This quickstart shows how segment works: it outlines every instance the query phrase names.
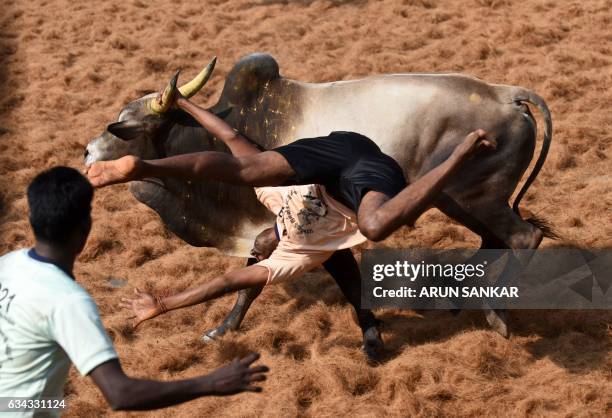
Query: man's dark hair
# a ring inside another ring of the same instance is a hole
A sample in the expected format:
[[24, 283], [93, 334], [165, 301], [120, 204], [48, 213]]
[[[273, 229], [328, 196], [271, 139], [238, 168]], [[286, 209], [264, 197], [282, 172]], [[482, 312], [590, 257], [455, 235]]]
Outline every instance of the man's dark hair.
[[46, 241], [51, 243], [62, 244], [79, 228], [84, 226], [91, 222], [91, 203], [93, 196], [93, 188], [87, 179], [76, 170], [71, 168], [58, 166], [38, 174], [28, 187], [27, 194], [30, 211], [30, 222], [37, 239]]

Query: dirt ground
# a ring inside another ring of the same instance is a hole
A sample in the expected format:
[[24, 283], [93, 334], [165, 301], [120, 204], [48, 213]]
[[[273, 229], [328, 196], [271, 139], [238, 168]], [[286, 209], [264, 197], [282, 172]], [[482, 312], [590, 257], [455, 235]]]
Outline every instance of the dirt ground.
[[[239, 56], [259, 50], [275, 55], [285, 76], [311, 82], [341, 80], [388, 72], [464, 72], [494, 83], [515, 84], [535, 90], [548, 101], [554, 124], [553, 145], [545, 167], [522, 205], [553, 223], [565, 242], [585, 247], [612, 247], [612, 157], [612, 0], [567, 1], [454, 0], [316, 1], [233, 0], [185, 1], [110, 0], [99, 2], [68, 0], [3, 0], [0, 15], [0, 253], [33, 244], [27, 221], [26, 185], [38, 171], [59, 164], [82, 168], [83, 147], [115, 119], [124, 104], [162, 86], [177, 67], [187, 75], [195, 74], [214, 54], [220, 56], [216, 72], [197, 102], [212, 105], [220, 93], [225, 75]], [[221, 255], [213, 249], [192, 248], [167, 232], [155, 213], [135, 201], [124, 186], [113, 186], [95, 194], [93, 233], [75, 271], [79, 281], [94, 297], [128, 374], [157, 379], [183, 378], [205, 373], [238, 355], [255, 349], [272, 369], [263, 394], [199, 400], [146, 415], [160, 417], [229, 416], [610, 416], [612, 407], [611, 315], [609, 311], [517, 311], [512, 313], [513, 336], [508, 341], [488, 330], [480, 312], [464, 312], [456, 318], [445, 312], [426, 313], [379, 311], [389, 352], [385, 363], [370, 368], [360, 352], [360, 333], [341, 294], [327, 275], [318, 270], [293, 283], [267, 288], [245, 320], [242, 330], [210, 345], [198, 341], [201, 333], [221, 320], [233, 302], [233, 297], [165, 315], [132, 330], [117, 302], [136, 286], [161, 292], [185, 287], [241, 265], [244, 261]], [[476, 236], [432, 210], [411, 230], [402, 230], [382, 244], [391, 247], [474, 247], [480, 244]], [[111, 413], [96, 386], [72, 370], [67, 390], [70, 417], [127, 416], [131, 414]], [[124, 288], [111, 287], [110, 278], [128, 280]], [[542, 246], [560, 245], [547, 239]]]

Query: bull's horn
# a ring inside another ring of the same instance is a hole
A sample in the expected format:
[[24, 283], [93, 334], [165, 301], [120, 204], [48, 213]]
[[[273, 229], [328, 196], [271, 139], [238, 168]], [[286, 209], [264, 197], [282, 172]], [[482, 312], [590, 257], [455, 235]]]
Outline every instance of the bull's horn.
[[189, 82], [179, 88], [181, 95], [187, 98], [189, 98], [196, 94], [206, 83], [210, 77], [216, 63], [217, 57], [215, 56], [207, 66], [193, 79]]
[[158, 114], [162, 114], [166, 112], [170, 107], [172, 103], [172, 94], [176, 87], [177, 82], [180, 70], [175, 73], [175, 74], [167, 86], [162, 93], [161, 98], [161, 103], [159, 102], [157, 97], [151, 99], [149, 103], [152, 111]]

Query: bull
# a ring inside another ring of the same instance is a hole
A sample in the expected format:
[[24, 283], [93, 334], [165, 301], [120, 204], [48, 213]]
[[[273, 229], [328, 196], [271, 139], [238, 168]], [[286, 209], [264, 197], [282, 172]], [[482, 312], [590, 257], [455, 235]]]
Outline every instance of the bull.
[[[237, 62], [228, 75], [218, 102], [210, 109], [242, 134], [266, 150], [300, 138], [324, 136], [333, 131], [354, 131], [369, 137], [400, 164], [408, 182], [413, 182], [443, 161], [469, 132], [481, 128], [493, 134], [498, 142], [497, 151], [466, 164], [461, 173], [447, 185], [434, 206], [481, 237], [481, 248], [536, 249], [544, 236], [555, 236], [547, 224], [538, 218], [523, 219], [519, 212], [519, 203], [539, 173], [546, 159], [552, 137], [552, 119], [546, 103], [539, 95], [522, 87], [487, 83], [467, 75], [418, 73], [378, 75], [358, 80], [321, 83], [304, 83], [280, 76], [278, 63], [271, 55], [257, 53], [246, 56]], [[171, 231], [191, 245], [215, 247], [229, 255], [247, 256], [257, 233], [273, 223], [273, 216], [257, 200], [252, 188], [210, 181], [193, 182], [164, 178], [130, 183], [130, 190], [136, 199], [155, 210]], [[96, 161], [116, 159], [129, 154], [149, 159], [208, 150], [230, 152], [227, 148], [184, 112], [176, 109], [161, 108], [153, 93], [132, 102], [122, 109], [116, 122], [88, 144], [85, 153], [85, 164], [90, 165]], [[531, 172], [510, 207], [509, 200], [534, 156], [537, 126], [527, 103], [534, 105], [542, 113], [545, 125], [543, 145]], [[191, 97], [203, 86], [212, 71], [214, 61], [194, 79], [179, 89], [184, 96]], [[252, 298], [243, 291], [235, 317], [241, 319]]]

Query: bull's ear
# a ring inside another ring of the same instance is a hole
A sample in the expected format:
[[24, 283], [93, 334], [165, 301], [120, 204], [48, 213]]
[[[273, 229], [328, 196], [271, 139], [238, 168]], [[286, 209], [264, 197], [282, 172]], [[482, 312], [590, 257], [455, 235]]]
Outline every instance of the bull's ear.
[[131, 140], [143, 135], [145, 131], [145, 125], [142, 121], [134, 120], [126, 120], [124, 121], [116, 122], [109, 125], [107, 127], [108, 132], [119, 138], [123, 140]]

